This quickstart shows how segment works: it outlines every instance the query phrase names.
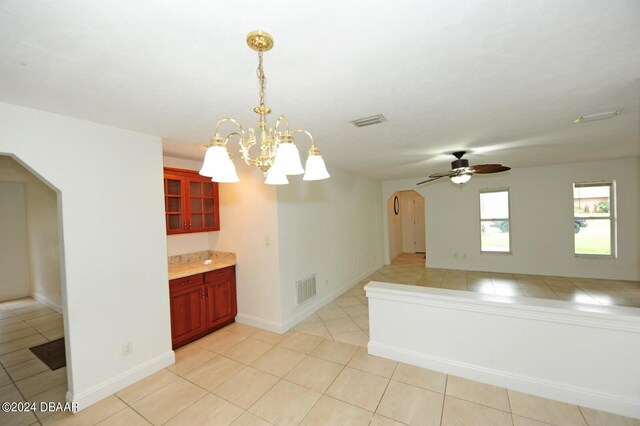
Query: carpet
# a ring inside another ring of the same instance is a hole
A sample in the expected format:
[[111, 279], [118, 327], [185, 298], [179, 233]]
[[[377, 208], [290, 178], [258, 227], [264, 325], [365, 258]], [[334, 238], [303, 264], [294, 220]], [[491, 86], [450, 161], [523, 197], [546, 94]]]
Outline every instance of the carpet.
[[60, 368], [66, 366], [65, 345], [64, 338], [59, 338], [61, 339], [54, 340], [47, 343], [29, 348], [29, 350], [33, 353], [52, 370], [55, 370]]

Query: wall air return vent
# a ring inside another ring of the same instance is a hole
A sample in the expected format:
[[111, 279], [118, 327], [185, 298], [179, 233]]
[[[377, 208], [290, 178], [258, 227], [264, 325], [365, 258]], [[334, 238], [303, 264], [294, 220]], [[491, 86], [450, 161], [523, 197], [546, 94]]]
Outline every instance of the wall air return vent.
[[386, 118], [381, 114], [376, 115], [362, 118], [350, 122], [352, 123], [357, 127], [363, 127], [381, 123], [387, 120], [386, 119]]
[[296, 301], [297, 305], [299, 305], [317, 294], [316, 287], [316, 275], [314, 274], [309, 277], [303, 279], [296, 282]]

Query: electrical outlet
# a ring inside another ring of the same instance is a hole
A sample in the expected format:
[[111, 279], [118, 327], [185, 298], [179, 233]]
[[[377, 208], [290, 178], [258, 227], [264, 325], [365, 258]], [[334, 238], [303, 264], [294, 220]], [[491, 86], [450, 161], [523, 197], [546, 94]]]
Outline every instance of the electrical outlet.
[[122, 345], [122, 352], [123, 356], [128, 356], [132, 354], [133, 352], [133, 346], [132, 342], [127, 342]]

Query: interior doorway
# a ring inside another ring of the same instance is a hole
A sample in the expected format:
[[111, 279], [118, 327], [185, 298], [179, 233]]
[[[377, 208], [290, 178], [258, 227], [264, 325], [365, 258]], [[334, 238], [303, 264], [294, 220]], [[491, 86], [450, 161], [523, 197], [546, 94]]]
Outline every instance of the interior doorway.
[[[9, 393], [19, 400], [35, 400], [41, 395], [51, 402], [65, 402], [68, 389], [69, 368], [64, 366], [64, 353], [68, 353], [67, 339], [62, 340], [65, 336], [66, 306], [63, 289], [62, 241], [59, 191], [14, 157], [0, 154], [0, 252], [4, 253], [0, 261], [0, 368], [4, 371]], [[23, 413], [25, 421], [39, 422], [49, 414], [37, 411], [33, 413]], [[46, 345], [37, 356], [30, 348]]]
[[398, 191], [392, 194], [387, 203], [389, 238], [389, 246], [390, 260], [392, 261], [399, 255], [403, 253], [424, 253], [426, 258], [427, 249], [426, 244], [425, 211], [425, 198], [412, 189], [405, 191]]

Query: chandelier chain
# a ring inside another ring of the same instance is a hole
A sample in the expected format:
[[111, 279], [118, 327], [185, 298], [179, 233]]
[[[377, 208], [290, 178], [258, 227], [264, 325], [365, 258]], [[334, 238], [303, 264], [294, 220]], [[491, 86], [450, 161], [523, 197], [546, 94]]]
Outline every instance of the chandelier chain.
[[260, 98], [260, 107], [265, 105], [264, 101], [266, 84], [266, 78], [263, 71], [263, 51], [258, 51], [259, 63], [256, 72], [259, 80], [260, 86], [259, 94]]
[[[320, 180], [330, 178], [319, 151], [316, 147], [312, 136], [308, 131], [300, 129], [290, 129], [287, 117], [283, 115], [278, 116], [274, 127], [268, 127], [267, 116], [272, 111], [265, 104], [266, 79], [263, 67], [263, 51], [269, 51], [273, 46], [273, 38], [265, 31], [252, 31], [247, 37], [247, 43], [250, 48], [258, 52], [258, 66], [256, 72], [259, 84], [259, 105], [252, 109], [258, 116], [258, 128], [249, 128], [247, 135], [241, 123], [230, 117], [224, 117], [218, 120], [215, 129], [215, 133], [207, 150], [200, 175], [211, 177], [214, 182], [235, 182], [239, 180], [232, 160], [227, 149], [227, 142], [233, 139], [239, 141], [241, 157], [246, 164], [258, 167], [266, 176], [265, 183], [279, 185], [288, 183], [287, 175], [305, 174], [302, 180]], [[295, 144], [295, 136], [298, 132], [304, 134], [311, 140], [311, 148], [309, 149], [306, 168], [301, 165], [298, 149]], [[227, 122], [236, 126], [238, 130], [220, 134], [220, 126]], [[259, 155], [252, 159], [250, 149], [257, 144], [260, 148]]]

